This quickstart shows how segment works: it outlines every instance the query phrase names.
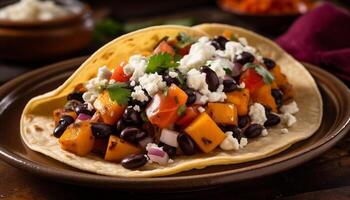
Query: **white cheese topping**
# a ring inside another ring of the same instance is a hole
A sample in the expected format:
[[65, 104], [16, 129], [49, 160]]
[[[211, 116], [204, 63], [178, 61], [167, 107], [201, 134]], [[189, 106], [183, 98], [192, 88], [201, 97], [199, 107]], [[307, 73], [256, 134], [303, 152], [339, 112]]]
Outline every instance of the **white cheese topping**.
[[245, 83], [243, 82], [239, 84], [238, 87], [238, 88], [243, 89], [245, 88]]
[[283, 114], [281, 118], [282, 118], [282, 122], [288, 126], [286, 127], [290, 127], [297, 122], [297, 120], [293, 115], [289, 113], [284, 113], [286, 114]]
[[287, 128], [282, 128], [281, 131], [282, 134], [286, 134], [290, 132], [289, 131]]
[[0, 19], [5, 19], [17, 21], [28, 20], [51, 20], [55, 18], [65, 16], [69, 14], [69, 11], [63, 7], [56, 4], [52, 1], [30, 0], [22, 0], [14, 4], [4, 7], [0, 10]]
[[137, 100], [141, 102], [147, 101], [149, 100], [148, 97], [142, 89], [142, 87], [140, 86], [136, 86], [135, 88], [134, 86], [134, 90], [131, 94], [131, 97], [135, 100]]
[[299, 110], [299, 109], [296, 102], [294, 101], [286, 105], [281, 106], [280, 111], [285, 114], [286, 113], [294, 114], [298, 112]]
[[240, 148], [244, 148], [248, 143], [248, 139], [246, 138], [241, 138], [240, 142], [239, 146], [240, 144]]
[[184, 56], [180, 61], [180, 65], [178, 69], [183, 73], [187, 72], [193, 68], [198, 68], [202, 66], [206, 63], [206, 61], [214, 57], [215, 52], [215, 48], [210, 44], [208, 37], [202, 37], [197, 42], [192, 45], [190, 49], [189, 54]]
[[219, 78], [220, 79], [224, 79], [226, 73], [224, 69], [228, 69], [232, 70], [233, 66], [233, 63], [226, 59], [222, 58], [217, 58], [212, 61], [208, 61], [207, 64], [208, 64], [210, 69], [211, 69], [216, 73]]
[[96, 99], [99, 94], [102, 90], [104, 88], [106, 88], [109, 83], [109, 80], [112, 74], [112, 72], [105, 66], [98, 68], [98, 70], [97, 77], [90, 80], [85, 84], [85, 86], [87, 90], [82, 96], [84, 101], [89, 103], [93, 103]]
[[134, 55], [129, 58], [128, 64], [123, 67], [123, 70], [126, 75], [132, 75], [130, 78], [130, 80], [135, 80], [137, 81], [139, 77], [143, 76], [145, 73], [145, 72], [148, 62], [147, 58], [141, 55]]
[[229, 131], [225, 133], [226, 137], [222, 142], [220, 145], [220, 148], [224, 150], [239, 150], [240, 146], [240, 145], [237, 139], [232, 136], [233, 133], [230, 131]]
[[267, 136], [268, 134], [268, 133], [267, 129], [263, 129], [261, 135], [263, 136]]
[[139, 82], [143, 89], [144, 88], [150, 96], [154, 96], [157, 92], [165, 88], [166, 86], [166, 82], [164, 82], [161, 75], [158, 75], [158, 73], [153, 73], [155, 74], [145, 74], [139, 78]]
[[201, 113], [205, 112], [205, 108], [204, 108], [201, 106], [196, 109]]
[[174, 78], [178, 77], [178, 73], [173, 71], [169, 71], [169, 76], [172, 78]]
[[133, 109], [138, 112], [142, 111], [141, 110], [140, 106], [136, 105], [132, 107], [134, 108]]
[[102, 66], [104, 67], [100, 67], [98, 70], [97, 79], [100, 81], [105, 80], [109, 80], [112, 75], [112, 73], [108, 68], [107, 66]]
[[222, 84], [218, 87], [217, 91], [213, 92], [209, 92], [211, 93], [207, 94], [208, 98], [208, 101], [211, 102], [223, 102], [227, 97], [225, 93], [223, 91], [224, 86]]
[[252, 123], [257, 124], [264, 125], [267, 119], [265, 113], [265, 109], [263, 105], [259, 103], [254, 103], [254, 104], [250, 106], [249, 113], [250, 118]]
[[191, 69], [187, 74], [187, 85], [188, 87], [198, 91], [202, 93], [205, 92], [209, 91], [208, 88], [208, 86], [206, 82], [206, 74], [199, 71], [200, 70], [195, 69]]

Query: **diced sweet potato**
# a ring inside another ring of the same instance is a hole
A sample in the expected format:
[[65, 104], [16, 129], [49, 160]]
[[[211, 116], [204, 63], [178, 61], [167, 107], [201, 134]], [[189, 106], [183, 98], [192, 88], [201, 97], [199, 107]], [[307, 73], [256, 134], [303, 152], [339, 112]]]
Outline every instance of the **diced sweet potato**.
[[60, 108], [53, 111], [53, 117], [55, 122], [55, 126], [57, 126], [59, 122], [59, 120], [63, 117], [61, 116], [68, 115], [74, 118], [75, 119], [77, 118], [77, 114], [73, 111], [64, 109], [65, 108]]
[[137, 154], [141, 153], [141, 149], [135, 146], [130, 144], [123, 140], [122, 140], [116, 136], [112, 135], [109, 138], [108, 146], [106, 152], [105, 157], [104, 159], [108, 161], [119, 162], [124, 158], [132, 154]]
[[80, 156], [84, 156], [88, 154], [93, 148], [95, 139], [93, 135], [91, 130], [90, 123], [86, 121], [75, 123], [67, 127], [67, 128], [63, 134], [60, 138], [59, 141], [61, 145], [61, 148], [72, 153], [76, 154]]
[[231, 103], [208, 103], [207, 110], [207, 112], [215, 122], [219, 124], [230, 125], [237, 125], [238, 116], [237, 115], [237, 110], [235, 105]]
[[94, 105], [95, 109], [99, 112], [100, 116], [100, 117], [104, 123], [112, 125], [119, 119], [120, 119], [125, 109], [125, 106], [118, 105], [118, 103], [111, 100], [109, 95], [108, 91], [104, 91], [104, 92], [100, 94], [94, 103]]
[[279, 65], [276, 65], [271, 71], [271, 72], [275, 78], [275, 81], [278, 87], [283, 93], [283, 100], [287, 100], [293, 98], [293, 90], [292, 86], [288, 81], [287, 76], [282, 73], [281, 68]]
[[240, 89], [242, 90], [238, 90], [231, 92], [227, 93], [227, 101], [228, 103], [232, 103], [236, 106], [238, 115], [241, 116], [247, 115], [248, 113], [248, 108], [250, 97], [250, 93], [248, 89]]
[[271, 93], [271, 85], [264, 85], [264, 86], [254, 91], [251, 95], [253, 102], [257, 102], [268, 107], [272, 109], [273, 112], [277, 112], [277, 106], [274, 98]]
[[204, 112], [201, 115], [193, 121], [185, 130], [186, 133], [190, 135], [191, 138], [195, 141], [198, 146], [203, 152], [207, 153], [211, 151], [217, 147], [225, 138], [226, 137], [222, 130], [221, 130], [215, 122], [211, 119], [209, 115]]

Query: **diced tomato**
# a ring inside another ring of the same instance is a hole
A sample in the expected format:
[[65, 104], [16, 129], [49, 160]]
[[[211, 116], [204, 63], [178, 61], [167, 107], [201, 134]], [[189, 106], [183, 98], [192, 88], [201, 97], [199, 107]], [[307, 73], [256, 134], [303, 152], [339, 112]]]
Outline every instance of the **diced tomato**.
[[254, 68], [250, 68], [243, 72], [243, 73], [240, 78], [240, 83], [244, 83], [246, 88], [250, 91], [252, 92], [261, 87], [264, 86], [264, 82], [262, 76], [257, 73]]
[[181, 106], [185, 106], [188, 97], [186, 93], [180, 88], [174, 84], [169, 87], [167, 92], [160, 92], [156, 94], [151, 102], [146, 109], [146, 114], [149, 120], [152, 124], [157, 126], [161, 128], [166, 128], [174, 124], [179, 117], [178, 111]]
[[165, 41], [164, 41], [160, 42], [160, 43], [154, 51], [154, 54], [157, 54], [162, 52], [166, 53], [164, 52], [168, 53], [173, 56], [175, 55], [175, 52], [172, 46], [171, 46]]
[[184, 115], [179, 118], [176, 122], [176, 124], [182, 127], [183, 128], [187, 127], [192, 121], [198, 117], [200, 113], [198, 111], [196, 107], [187, 107]]
[[120, 65], [115, 68], [113, 73], [111, 77], [111, 79], [112, 79], [118, 82], [126, 82], [128, 81], [130, 77], [124, 73], [123, 67], [126, 65], [126, 62], [121, 62]]
[[191, 44], [188, 45], [184, 47], [179, 49], [178, 52], [181, 56], [183, 56], [189, 54], [190, 48], [191, 48]]

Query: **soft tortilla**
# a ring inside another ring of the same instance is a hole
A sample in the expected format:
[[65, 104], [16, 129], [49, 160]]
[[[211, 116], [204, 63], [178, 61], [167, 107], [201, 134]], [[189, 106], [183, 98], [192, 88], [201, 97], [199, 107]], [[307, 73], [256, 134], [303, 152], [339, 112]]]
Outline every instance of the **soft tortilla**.
[[[104, 46], [94, 54], [61, 86], [55, 90], [34, 98], [26, 106], [21, 117], [21, 136], [26, 145], [32, 149], [76, 168], [94, 173], [112, 176], [131, 177], [149, 177], [164, 176], [188, 170], [203, 168], [207, 166], [240, 163], [264, 158], [277, 153], [295, 143], [311, 136], [319, 128], [322, 117], [322, 100], [315, 82], [307, 70], [298, 62], [285, 52], [273, 42], [254, 33], [237, 27], [217, 24], [204, 24], [192, 28], [177, 26], [161, 26], [144, 29], [122, 36]], [[249, 140], [249, 144], [243, 149], [238, 151], [223, 151], [219, 150], [206, 154], [178, 157], [166, 166], [160, 166], [156, 164], [149, 164], [138, 170], [129, 170], [124, 168], [119, 164], [105, 161], [101, 158], [93, 155], [81, 157], [61, 149], [57, 139], [52, 134], [54, 123], [51, 113], [55, 109], [64, 105], [66, 95], [71, 92], [76, 84], [84, 82], [95, 76], [98, 68], [104, 65], [112, 68], [121, 61], [126, 59], [131, 55], [151, 49], [158, 40], [165, 36], [176, 36], [178, 32], [185, 32], [195, 37], [207, 34], [212, 36], [220, 34], [226, 29], [231, 30], [240, 36], [246, 37], [250, 45], [258, 48], [264, 56], [270, 57], [277, 61], [282, 67], [283, 72], [288, 76], [290, 82], [295, 89], [295, 100], [301, 110], [296, 115], [298, 121], [289, 130], [288, 134], [281, 134], [281, 125], [268, 130], [269, 136]]]

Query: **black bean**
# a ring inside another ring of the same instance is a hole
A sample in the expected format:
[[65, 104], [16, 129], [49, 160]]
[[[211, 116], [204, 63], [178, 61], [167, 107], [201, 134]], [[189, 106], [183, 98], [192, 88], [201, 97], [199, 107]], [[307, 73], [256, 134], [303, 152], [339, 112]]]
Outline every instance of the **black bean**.
[[243, 116], [239, 116], [238, 119], [238, 127], [240, 128], [244, 128], [249, 122], [250, 121], [250, 117], [247, 115]]
[[77, 106], [82, 104], [80, 101], [76, 100], [70, 100], [65, 104], [64, 108], [68, 110], [75, 111], [75, 110]]
[[203, 67], [202, 72], [204, 72], [206, 75], [206, 82], [208, 85], [208, 89], [211, 91], [216, 91], [220, 84], [220, 83], [219, 79], [216, 73], [208, 67]]
[[120, 138], [128, 142], [132, 143], [136, 143], [138, 140], [138, 139], [142, 138], [145, 133], [145, 132], [140, 130], [139, 128], [133, 127], [126, 127], [120, 134]]
[[255, 60], [254, 55], [250, 54], [252, 53], [246, 52], [242, 52], [242, 54], [241, 54], [239, 59], [235, 60], [242, 65], [246, 64], [247, 63], [251, 63]]
[[271, 91], [271, 95], [273, 96], [278, 107], [281, 107], [283, 104], [283, 94], [281, 90], [277, 89], [272, 89]]
[[176, 148], [166, 144], [163, 143], [159, 146], [162, 146], [164, 151], [167, 153], [170, 158], [174, 158], [176, 155]]
[[175, 77], [175, 78], [170, 77], [168, 74], [164, 74], [166, 75], [163, 75], [163, 79], [166, 83], [168, 87], [169, 86], [172, 84], [180, 85], [180, 84], [179, 80]]
[[140, 112], [138, 112], [132, 108], [128, 107], [127, 110], [126, 108], [123, 114], [123, 118], [124, 122], [125, 122], [129, 125], [138, 125], [142, 123], [142, 121], [141, 117]]
[[185, 90], [185, 91], [188, 97], [187, 100], [186, 105], [188, 106], [193, 104], [194, 102], [195, 104], [196, 99], [196, 95], [194, 91], [190, 89], [189, 89]]
[[61, 137], [62, 133], [63, 134], [67, 127], [67, 125], [63, 124], [58, 124], [55, 128], [53, 132], [53, 135], [57, 138]]
[[75, 112], [78, 114], [82, 113], [85, 114], [92, 116], [93, 115], [95, 111], [94, 110], [90, 110], [88, 109], [88, 105], [86, 104], [79, 104], [81, 105], [77, 105], [76, 109], [75, 107]]
[[268, 58], [263, 58], [263, 62], [264, 64], [267, 68], [269, 70], [273, 69], [276, 65], [275, 61], [272, 60]]
[[101, 123], [94, 123], [90, 125], [92, 126], [91, 127], [92, 133], [96, 138], [102, 138], [100, 139], [107, 138], [115, 132], [116, 132], [115, 128], [112, 126], [107, 124]]
[[279, 116], [275, 114], [269, 113], [267, 116], [267, 120], [264, 124], [265, 127], [269, 127], [279, 124], [281, 120]]
[[225, 37], [221, 36], [216, 36], [212, 41], [211, 43], [215, 48], [216, 49], [224, 50], [225, 49], [225, 45], [228, 41]]
[[123, 129], [124, 130], [126, 128], [126, 124], [123, 119], [121, 119], [117, 121], [116, 126], [116, 131], [118, 137]]
[[144, 166], [147, 162], [148, 161], [147, 157], [143, 154], [134, 154], [124, 158], [121, 162], [122, 166], [125, 168], [129, 169], [133, 169], [138, 168]]
[[75, 91], [71, 93], [67, 96], [67, 100], [69, 101], [70, 100], [76, 100], [80, 102], [84, 103], [83, 96], [82, 98], [83, 94], [84, 93]]
[[196, 153], [195, 146], [194, 142], [193, 141], [188, 135], [184, 133], [180, 133], [177, 138], [177, 141], [180, 147], [180, 148], [185, 155], [192, 155]]
[[146, 132], [148, 136], [153, 137], [155, 134], [155, 127], [149, 122], [147, 122], [142, 125], [142, 130]]
[[245, 131], [244, 134], [247, 138], [254, 138], [260, 136], [264, 128], [262, 125], [258, 124], [252, 124], [248, 126]]
[[271, 112], [272, 110], [273, 109], [269, 106], [265, 105], [263, 105], [265, 112], [266, 117], [267, 115], [267, 114]]
[[66, 124], [67, 126], [73, 123], [75, 120], [72, 116], [68, 115], [64, 115], [64, 117], [63, 115], [59, 121], [59, 124]]
[[148, 101], [143, 101], [143, 102], [136, 100], [132, 99], [134, 100], [132, 100], [127, 104], [133, 106], [137, 105], [141, 108], [145, 108], [148, 104]]
[[223, 92], [231, 92], [237, 89], [238, 88], [235, 80], [231, 79], [232, 80], [228, 79], [230, 80], [225, 80], [223, 81], [223, 85], [224, 87]]

